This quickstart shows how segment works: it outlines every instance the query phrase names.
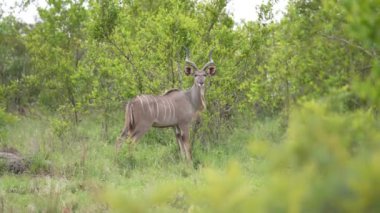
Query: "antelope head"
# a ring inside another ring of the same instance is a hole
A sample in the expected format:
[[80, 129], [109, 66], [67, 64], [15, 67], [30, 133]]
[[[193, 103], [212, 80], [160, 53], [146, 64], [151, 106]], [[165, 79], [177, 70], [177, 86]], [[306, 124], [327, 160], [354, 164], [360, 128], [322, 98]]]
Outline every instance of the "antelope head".
[[194, 76], [194, 85], [199, 88], [203, 89], [204, 87], [205, 80], [207, 76], [213, 76], [216, 72], [216, 66], [212, 58], [213, 49], [209, 53], [209, 62], [208, 62], [204, 65], [202, 69], [198, 69], [195, 63], [189, 60], [189, 53], [188, 49], [186, 49], [185, 70], [184, 69], [185, 74], [189, 76], [190, 75]]

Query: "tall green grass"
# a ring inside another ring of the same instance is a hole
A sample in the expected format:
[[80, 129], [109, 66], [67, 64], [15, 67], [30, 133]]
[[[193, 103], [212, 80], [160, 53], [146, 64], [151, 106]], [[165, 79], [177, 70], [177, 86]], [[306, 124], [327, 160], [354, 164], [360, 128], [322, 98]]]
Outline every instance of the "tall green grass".
[[[161, 190], [167, 186], [191, 186], [196, 183], [205, 184], [203, 171], [212, 168], [216, 170], [223, 170], [233, 162], [237, 162], [243, 168], [245, 177], [256, 177], [252, 187], [258, 189], [263, 181], [255, 167], [263, 161], [251, 155], [247, 147], [256, 140], [279, 140], [282, 132], [275, 119], [256, 123], [250, 127], [237, 123], [235, 130], [231, 130], [223, 135], [223, 140], [209, 142], [207, 146], [203, 145], [197, 140], [193, 146], [193, 152], [194, 160], [192, 165], [182, 160], [172, 129], [152, 129], [143, 138], [132, 151], [128, 145], [124, 144], [121, 151], [116, 154], [114, 142], [123, 124], [110, 126], [108, 136], [104, 137], [100, 118], [90, 115], [76, 126], [68, 121], [53, 115], [41, 115], [33, 117], [21, 117], [9, 130], [9, 135], [2, 145], [17, 148], [30, 162], [28, 171], [20, 175], [16, 175], [6, 172], [0, 177], [0, 202], [4, 211], [61, 211], [65, 209], [88, 212], [101, 212], [109, 208], [113, 201], [108, 202], [108, 191], [112, 189], [131, 197], [150, 196], [159, 196], [153, 199], [162, 200], [159, 195], [155, 195], [157, 187]], [[180, 193], [171, 200], [169, 206], [163, 205], [161, 210], [187, 210], [192, 207], [185, 199], [185, 194]], [[152, 208], [146, 204], [143, 209], [147, 210]]]

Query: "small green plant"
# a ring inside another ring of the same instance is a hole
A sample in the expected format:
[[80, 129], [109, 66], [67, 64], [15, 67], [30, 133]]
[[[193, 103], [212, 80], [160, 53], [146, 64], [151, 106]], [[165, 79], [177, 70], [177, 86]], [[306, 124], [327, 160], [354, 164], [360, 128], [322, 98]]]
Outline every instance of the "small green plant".
[[70, 129], [70, 123], [68, 121], [61, 119], [53, 119], [51, 120], [51, 124], [53, 131], [54, 135], [55, 135], [61, 140], [63, 140]]
[[131, 144], [124, 144], [122, 149], [118, 152], [116, 153], [115, 157], [115, 161], [120, 168], [124, 170], [133, 170], [136, 166], [136, 159], [134, 155], [135, 149], [136, 143], [135, 145]]
[[52, 174], [53, 170], [52, 166], [47, 154], [40, 152], [42, 153], [38, 153], [31, 157], [29, 165], [29, 169], [30, 173], [35, 174], [41, 174], [45, 175], [48, 174]]
[[7, 114], [3, 108], [0, 108], [0, 142], [3, 142], [7, 136], [8, 132], [8, 130], [9, 126], [17, 121], [17, 118], [14, 116], [8, 113]]
[[6, 172], [8, 167], [5, 161], [1, 159], [0, 160], [0, 176], [1, 176]]

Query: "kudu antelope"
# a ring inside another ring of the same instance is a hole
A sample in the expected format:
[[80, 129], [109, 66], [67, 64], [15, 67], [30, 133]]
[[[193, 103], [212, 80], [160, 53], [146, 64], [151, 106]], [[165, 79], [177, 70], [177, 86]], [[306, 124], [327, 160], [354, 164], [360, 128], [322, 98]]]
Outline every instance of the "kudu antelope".
[[126, 105], [125, 120], [125, 124], [121, 134], [117, 141], [116, 148], [118, 150], [125, 139], [130, 137], [132, 144], [137, 141], [147, 132], [150, 127], [156, 127], [160, 128], [171, 127], [174, 129], [177, 142], [179, 146], [182, 156], [191, 161], [191, 144], [189, 138], [189, 128], [191, 123], [206, 106], [204, 94], [205, 80], [208, 75], [213, 76], [216, 72], [216, 66], [212, 59], [212, 49], [209, 54], [209, 62], [204, 65], [202, 69], [199, 70], [195, 64], [189, 58], [189, 53], [187, 49], [186, 51], [185, 67], [184, 72], [187, 76], [192, 75], [194, 78], [194, 84], [190, 89], [183, 91], [184, 90], [172, 89], [161, 96], [145, 95], [141, 95], [134, 98]]

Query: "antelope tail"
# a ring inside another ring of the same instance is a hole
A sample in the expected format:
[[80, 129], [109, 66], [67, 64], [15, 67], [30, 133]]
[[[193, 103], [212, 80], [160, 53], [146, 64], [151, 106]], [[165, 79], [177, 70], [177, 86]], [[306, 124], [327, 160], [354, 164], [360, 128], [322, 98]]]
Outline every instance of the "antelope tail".
[[127, 103], [126, 110], [126, 118], [125, 125], [120, 136], [122, 138], [127, 138], [128, 136], [128, 131], [132, 131], [135, 126], [134, 123], [133, 110], [132, 103]]
[[128, 129], [130, 130], [134, 129], [135, 125], [133, 113], [133, 107], [132, 103], [128, 103], [127, 109], [128, 117], [128, 122], [127, 120], [128, 124], [126, 125], [128, 125]]

